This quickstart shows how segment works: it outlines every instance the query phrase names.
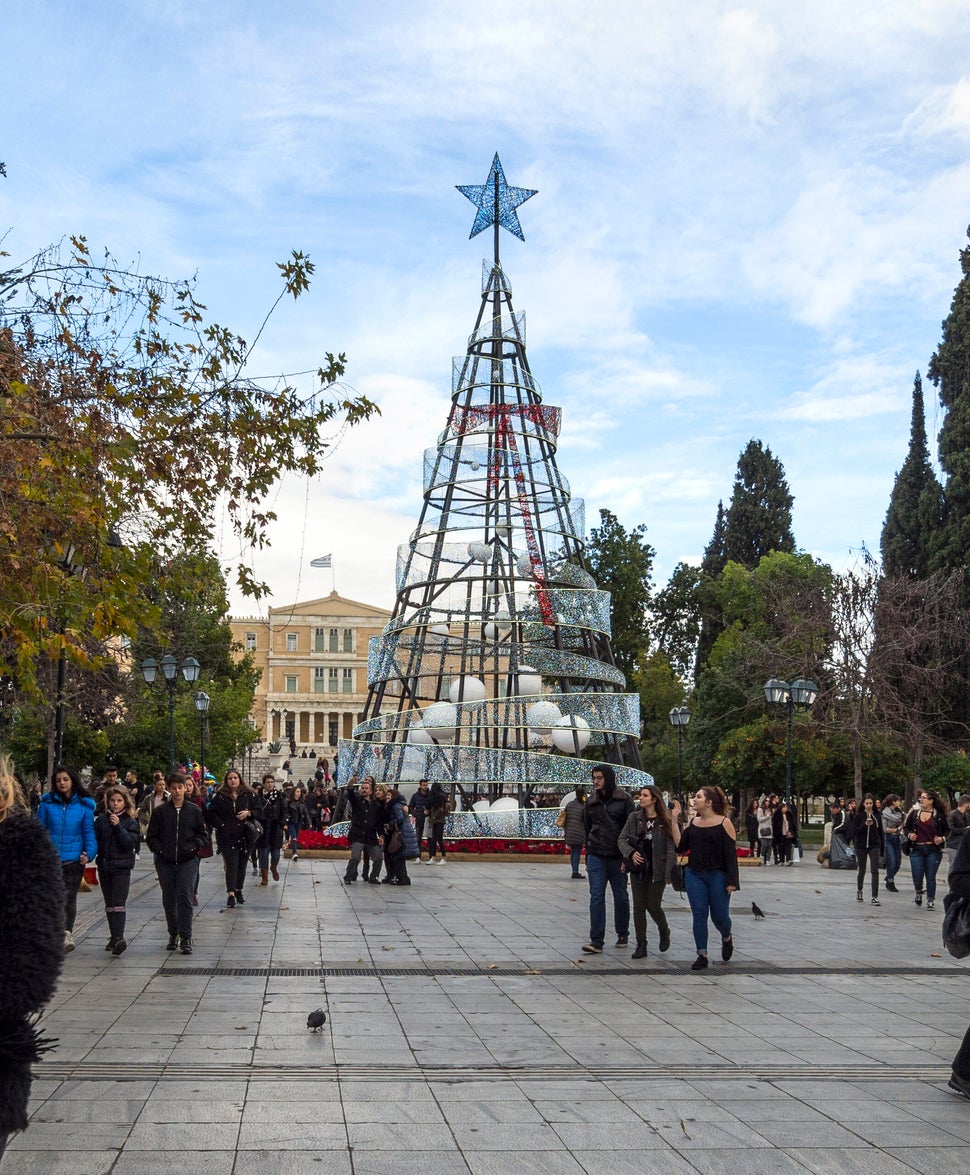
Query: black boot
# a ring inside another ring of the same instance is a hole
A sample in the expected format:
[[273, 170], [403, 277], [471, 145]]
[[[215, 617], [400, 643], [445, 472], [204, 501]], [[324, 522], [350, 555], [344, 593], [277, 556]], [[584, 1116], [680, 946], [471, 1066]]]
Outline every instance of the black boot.
[[637, 959], [645, 958], [648, 954], [646, 941], [638, 941], [634, 951], [630, 958]]

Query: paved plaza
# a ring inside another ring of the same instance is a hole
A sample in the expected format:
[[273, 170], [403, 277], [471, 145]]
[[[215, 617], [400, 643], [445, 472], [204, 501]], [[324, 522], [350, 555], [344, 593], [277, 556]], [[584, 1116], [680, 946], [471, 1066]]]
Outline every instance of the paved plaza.
[[[910, 882], [878, 908], [855, 902], [854, 875], [825, 871], [807, 858], [796, 868], [743, 869], [734, 905], [736, 951], [732, 962], [695, 974], [687, 902], [667, 891], [673, 941], [669, 953], [634, 962], [629, 948], [582, 956], [588, 929], [588, 891], [563, 862], [413, 865], [413, 886], [340, 885], [343, 862], [304, 859], [282, 865], [280, 884], [248, 889], [244, 908], [224, 910], [220, 860], [204, 863], [193, 956], [169, 955], [156, 884], [144, 853], [133, 880], [127, 953], [117, 960], [103, 950], [107, 932], [99, 890], [80, 897], [77, 941], [44, 1024], [60, 1044], [37, 1071], [30, 1129], [11, 1141], [0, 1175], [182, 1175], [381, 1175], [410, 1171], [424, 1175], [638, 1175], [704, 1172], [960, 1173], [970, 1170], [970, 1104], [946, 1091], [949, 1063], [970, 1018], [967, 967], [940, 952], [941, 911], [915, 908]], [[306, 1013], [321, 1006], [329, 1016], [323, 1033], [307, 1033]], [[769, 915], [754, 920], [752, 899]]]

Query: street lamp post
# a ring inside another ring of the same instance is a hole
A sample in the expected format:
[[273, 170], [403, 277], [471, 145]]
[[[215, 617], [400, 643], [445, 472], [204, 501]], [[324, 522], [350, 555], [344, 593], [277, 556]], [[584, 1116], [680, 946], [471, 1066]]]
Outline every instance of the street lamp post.
[[142, 661], [140, 667], [145, 682], [149, 685], [154, 684], [160, 667], [169, 696], [169, 771], [175, 771], [175, 741], [174, 730], [175, 694], [179, 670], [187, 683], [192, 684], [198, 680], [201, 664], [193, 657], [186, 657], [180, 664], [171, 654], [165, 654], [160, 663], [151, 658]]
[[791, 762], [793, 713], [796, 706], [807, 710], [813, 705], [819, 689], [814, 682], [803, 679], [797, 679], [790, 684], [773, 677], [763, 686], [766, 699], [769, 703], [785, 705], [787, 721], [786, 773], [785, 800], [790, 806], [792, 777]]
[[687, 706], [673, 707], [669, 713], [669, 721], [676, 728], [678, 741], [678, 756], [677, 789], [679, 798], [682, 791], [682, 743], [683, 729], [689, 722], [691, 715]]
[[200, 746], [201, 750], [200, 767], [200, 791], [205, 785], [205, 723], [210, 704], [210, 698], [208, 694], [200, 690], [194, 695], [194, 703], [200, 719]]

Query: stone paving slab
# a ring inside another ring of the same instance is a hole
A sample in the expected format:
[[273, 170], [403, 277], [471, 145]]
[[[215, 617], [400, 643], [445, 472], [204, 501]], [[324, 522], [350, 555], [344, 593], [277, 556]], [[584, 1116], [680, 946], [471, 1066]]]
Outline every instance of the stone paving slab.
[[[423, 1175], [597, 1175], [772, 1172], [959, 1172], [970, 1170], [970, 1105], [946, 1091], [949, 1062], [966, 1027], [968, 967], [947, 957], [939, 945], [942, 912], [916, 908], [905, 885], [878, 908], [854, 902], [854, 875], [827, 872], [806, 861], [794, 869], [745, 870], [733, 910], [736, 951], [732, 964], [691, 973], [690, 911], [678, 895], [668, 895], [672, 949], [637, 962], [610, 941], [602, 956], [581, 955], [588, 931], [587, 893], [559, 862], [455, 862], [446, 870], [413, 867], [413, 887], [342, 886], [340, 862], [303, 860], [283, 867], [281, 884], [249, 885], [245, 907], [225, 910], [218, 860], [204, 864], [191, 958], [168, 952], [156, 885], [145, 861], [138, 865], [129, 908], [128, 951], [117, 960], [104, 952], [105, 925], [99, 891], [80, 896], [76, 942], [44, 1026], [61, 1044], [37, 1069], [29, 1130], [11, 1140], [0, 1175], [151, 1175], [202, 1170], [207, 1175], [353, 1175], [419, 1172]], [[318, 1006], [329, 1013], [324, 1033], [306, 1033], [305, 1014]], [[752, 899], [769, 914], [762, 922], [751, 917]]]

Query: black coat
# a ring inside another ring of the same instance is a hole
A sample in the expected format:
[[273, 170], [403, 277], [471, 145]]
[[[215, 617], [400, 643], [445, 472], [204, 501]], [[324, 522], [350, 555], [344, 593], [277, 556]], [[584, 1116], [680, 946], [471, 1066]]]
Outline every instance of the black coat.
[[109, 872], [134, 869], [135, 856], [141, 841], [139, 826], [134, 818], [122, 813], [117, 825], [112, 825], [109, 813], [104, 813], [95, 818], [94, 829], [98, 845], [97, 861], [99, 870]]
[[26, 1128], [32, 1064], [51, 1043], [43, 1039], [29, 1018], [42, 1009], [55, 991], [64, 956], [64, 897], [62, 865], [47, 833], [37, 820], [26, 814], [10, 813], [0, 824], [0, 1016], [0, 1136]]
[[274, 850], [281, 849], [287, 817], [287, 801], [283, 792], [278, 789], [273, 789], [269, 792], [260, 791], [256, 793], [253, 799], [252, 811], [263, 826], [264, 832], [260, 843]]
[[346, 795], [351, 814], [348, 838], [351, 843], [356, 842], [371, 846], [377, 845], [377, 823], [381, 806], [373, 797], [365, 800], [357, 789], [348, 786]]
[[244, 848], [249, 851], [242, 833], [243, 822], [237, 819], [237, 813], [246, 810], [255, 812], [256, 796], [252, 791], [241, 787], [234, 800], [228, 791], [221, 789], [212, 796], [208, 808], [209, 823], [216, 832], [217, 843], [220, 850]]
[[885, 850], [885, 837], [880, 813], [877, 809], [873, 814], [874, 820], [874, 825], [867, 825], [865, 810], [857, 810], [846, 826], [843, 834], [853, 845], [857, 855], [860, 858], [873, 848], [878, 848], [881, 855]]
[[150, 819], [146, 840], [149, 849], [168, 863], [179, 864], [198, 856], [198, 851], [208, 844], [208, 834], [202, 810], [190, 802], [184, 802], [178, 809], [169, 800], [154, 810]]
[[587, 855], [591, 854], [602, 857], [619, 859], [622, 855], [618, 843], [619, 837], [629, 816], [635, 809], [634, 800], [618, 786], [610, 798], [604, 800], [595, 790], [588, 799], [583, 811]]

